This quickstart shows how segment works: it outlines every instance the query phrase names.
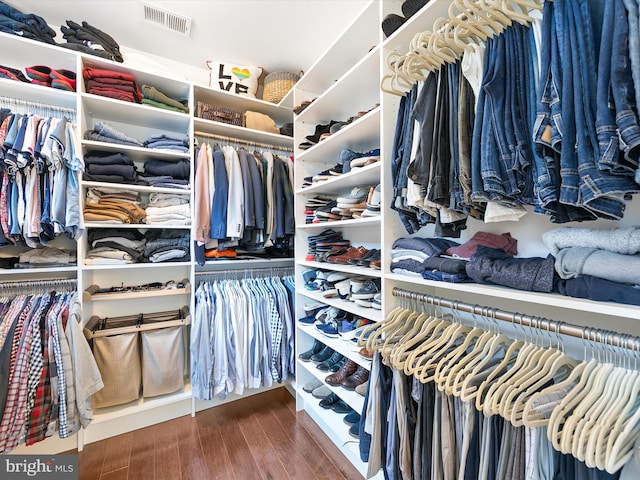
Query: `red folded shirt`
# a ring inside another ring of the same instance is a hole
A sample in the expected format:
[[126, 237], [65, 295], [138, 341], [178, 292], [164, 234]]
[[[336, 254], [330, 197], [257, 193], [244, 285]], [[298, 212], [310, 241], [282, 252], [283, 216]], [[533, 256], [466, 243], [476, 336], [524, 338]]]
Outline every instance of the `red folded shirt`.
[[511, 256], [517, 255], [517, 240], [512, 237], [509, 232], [499, 235], [487, 232], [476, 232], [470, 240], [459, 246], [447, 248], [446, 253], [449, 255], [469, 259], [476, 251], [480, 245], [492, 248], [500, 249]]

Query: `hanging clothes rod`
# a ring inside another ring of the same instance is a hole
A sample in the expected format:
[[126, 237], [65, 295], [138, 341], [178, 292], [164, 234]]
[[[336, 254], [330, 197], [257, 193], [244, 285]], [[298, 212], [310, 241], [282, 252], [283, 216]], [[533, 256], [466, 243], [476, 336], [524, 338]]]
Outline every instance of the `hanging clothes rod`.
[[197, 137], [202, 137], [220, 140], [232, 143], [237, 143], [269, 149], [274, 150], [278, 150], [288, 152], [293, 152], [292, 148], [283, 146], [279, 146], [258, 142], [230, 137], [214, 134], [207, 133], [205, 132], [195, 131], [194, 134]]
[[59, 288], [64, 287], [66, 288], [77, 287], [77, 279], [48, 279], [46, 280], [34, 280], [24, 281], [4, 282], [0, 282], [0, 290], [14, 290], [18, 289], [23, 290], [36, 289]]
[[226, 270], [204, 271], [195, 272], [195, 276], [205, 276], [224, 275], [231, 276], [241, 274], [246, 275], [266, 273], [279, 273], [283, 275], [293, 275], [294, 271], [294, 267], [288, 266], [276, 266], [272, 267], [255, 268], [235, 269]]
[[10, 108], [13, 106], [22, 107], [29, 109], [35, 109], [41, 111], [48, 111], [60, 113], [75, 117], [76, 113], [76, 109], [51, 105], [33, 101], [13, 98], [12, 97], [0, 96], [0, 105]]
[[487, 316], [493, 320], [499, 320], [519, 325], [545, 330], [555, 334], [559, 334], [597, 342], [633, 350], [638, 350], [640, 346], [640, 337], [624, 334], [602, 329], [581, 326], [564, 322], [528, 315], [506, 311], [491, 307], [477, 305], [411, 291], [400, 288], [394, 287], [392, 291], [393, 296], [429, 304], [440, 307], [483, 316]]

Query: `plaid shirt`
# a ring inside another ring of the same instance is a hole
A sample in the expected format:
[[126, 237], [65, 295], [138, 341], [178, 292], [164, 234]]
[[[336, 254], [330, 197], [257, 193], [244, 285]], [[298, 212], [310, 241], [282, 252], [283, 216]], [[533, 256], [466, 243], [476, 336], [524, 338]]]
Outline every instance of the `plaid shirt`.
[[54, 298], [50, 298], [39, 317], [40, 341], [41, 354], [43, 360], [41, 373], [27, 424], [25, 441], [28, 446], [44, 439], [51, 416], [51, 386], [49, 374], [49, 357], [48, 346], [50, 334], [47, 325], [47, 317]]
[[49, 355], [49, 361], [55, 366], [50, 366], [53, 397], [54, 402], [58, 407], [58, 433], [61, 438], [66, 438], [69, 434], [67, 419], [66, 392], [66, 385], [60, 344], [60, 340], [56, 318], [60, 312], [62, 306], [57, 303], [48, 316], [48, 322], [50, 336]]
[[35, 322], [29, 322], [28, 318], [33, 309], [34, 298], [30, 298], [25, 308], [20, 314], [13, 339], [10, 366], [9, 386], [6, 405], [0, 425], [0, 452], [10, 451], [17, 446], [19, 437], [24, 425], [25, 405], [28, 386], [28, 371], [32, 342], [34, 336], [31, 327]]

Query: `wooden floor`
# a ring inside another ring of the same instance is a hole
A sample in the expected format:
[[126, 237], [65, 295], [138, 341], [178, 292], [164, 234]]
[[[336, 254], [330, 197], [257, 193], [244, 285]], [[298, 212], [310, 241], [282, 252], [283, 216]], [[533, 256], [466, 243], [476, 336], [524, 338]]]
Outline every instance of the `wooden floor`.
[[196, 418], [187, 416], [87, 445], [79, 455], [79, 480], [201, 480], [217, 479], [234, 480], [264, 480], [363, 479], [360, 474], [305, 412], [295, 412], [295, 400], [286, 389], [281, 388], [196, 413]]

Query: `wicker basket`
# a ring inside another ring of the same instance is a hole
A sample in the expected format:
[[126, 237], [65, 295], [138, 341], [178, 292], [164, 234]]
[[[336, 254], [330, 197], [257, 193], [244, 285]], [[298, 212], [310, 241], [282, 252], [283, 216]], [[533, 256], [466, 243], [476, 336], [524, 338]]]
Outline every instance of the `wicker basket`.
[[199, 100], [197, 103], [197, 116], [204, 119], [238, 126], [243, 126], [244, 118], [244, 113], [224, 107], [217, 106], [208, 104]]
[[300, 75], [294, 73], [282, 71], [277, 71], [269, 74], [265, 77], [263, 91], [262, 99], [269, 102], [278, 103], [283, 99], [299, 79]]

